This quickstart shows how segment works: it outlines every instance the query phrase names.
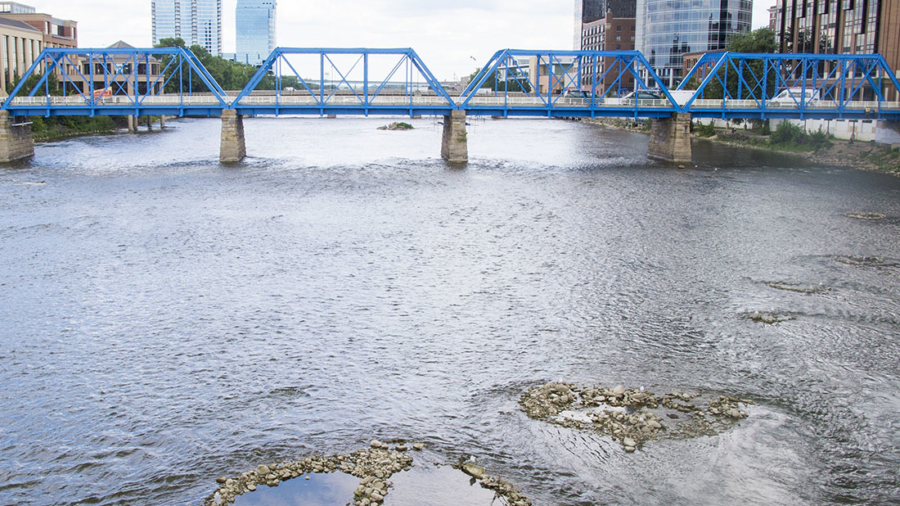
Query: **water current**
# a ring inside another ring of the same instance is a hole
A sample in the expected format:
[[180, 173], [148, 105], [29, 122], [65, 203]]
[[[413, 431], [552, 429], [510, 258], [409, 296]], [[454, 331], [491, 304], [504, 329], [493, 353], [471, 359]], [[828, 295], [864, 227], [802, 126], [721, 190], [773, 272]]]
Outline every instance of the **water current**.
[[[562, 121], [469, 121], [469, 166], [452, 169], [439, 159], [441, 130], [432, 119], [415, 120], [416, 131], [377, 132], [386, 119], [247, 119], [248, 160], [237, 166], [218, 165], [218, 120], [171, 121], [164, 132], [75, 139], [40, 145], [29, 163], [0, 169], [0, 505], [195, 505], [215, 489], [217, 476], [232, 476], [265, 463], [355, 451], [374, 439], [420, 441], [448, 464], [469, 457], [513, 483], [539, 506], [744, 504], [771, 505], [887, 504], [900, 503], [900, 179], [849, 169], [811, 166], [798, 159], [697, 142], [694, 166], [681, 170], [647, 161], [647, 136]], [[530, 420], [516, 403], [526, 389], [557, 379], [582, 384], [731, 395], [754, 400], [747, 419], [720, 436], [652, 442], [632, 455], [607, 437]], [[766, 281], [821, 286], [830, 290], [810, 295], [770, 288]], [[795, 317], [777, 325], [757, 324], [744, 316], [757, 310]], [[856, 266], [833, 260], [842, 255], [882, 257], [881, 266]], [[881, 221], [852, 220], [850, 212], [881, 212]]]

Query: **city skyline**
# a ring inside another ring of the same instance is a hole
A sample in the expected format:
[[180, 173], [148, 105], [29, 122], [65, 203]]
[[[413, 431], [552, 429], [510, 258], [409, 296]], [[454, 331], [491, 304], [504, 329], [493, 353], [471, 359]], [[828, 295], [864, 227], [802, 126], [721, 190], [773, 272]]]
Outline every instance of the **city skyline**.
[[[337, 5], [301, 2], [284, 2], [278, 6], [278, 45], [288, 47], [413, 47], [441, 80], [470, 74], [497, 50], [509, 47], [545, 49], [572, 49], [574, 5], [570, 1], [556, 9], [549, 9], [544, 1], [532, 0], [497, 0], [489, 2], [465, 0], [449, 5], [434, 5], [408, 0], [382, 0], [378, 2], [348, 0]], [[30, 1], [39, 11], [50, 12], [59, 17], [79, 21], [80, 45], [84, 47], [106, 47], [120, 39], [139, 47], [152, 43], [150, 2], [137, 2], [126, 7], [114, 0], [96, 0], [87, 5], [59, 0]], [[237, 0], [222, 0], [223, 53], [236, 53], [235, 14]], [[754, 28], [768, 25], [768, 7], [774, 4], [774, 0], [759, 0], [754, 5]]]
[[222, 42], [222, 0], [151, 0], [151, 10], [152, 44], [157, 44], [160, 40], [168, 38], [181, 38], [189, 45], [199, 45], [217, 57], [223, 53]]

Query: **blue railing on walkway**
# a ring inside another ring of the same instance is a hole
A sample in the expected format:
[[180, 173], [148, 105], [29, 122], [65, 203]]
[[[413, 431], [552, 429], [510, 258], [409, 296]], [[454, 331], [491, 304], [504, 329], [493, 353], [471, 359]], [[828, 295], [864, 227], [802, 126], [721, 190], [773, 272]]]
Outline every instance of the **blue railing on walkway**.
[[470, 115], [513, 117], [602, 117], [660, 118], [679, 113], [718, 118], [875, 119], [900, 120], [900, 83], [881, 55], [843, 55], [710, 53], [701, 58], [676, 89], [669, 89], [640, 51], [563, 51], [499, 50], [463, 90], [452, 93], [438, 81], [414, 49], [376, 49], [278, 48], [268, 57], [243, 90], [226, 93], [192, 52], [185, 48], [45, 49], [2, 105], [2, 109], [19, 116], [94, 115], [144, 115], [217, 116], [228, 108], [246, 115], [379, 115], [442, 116], [459, 109]]

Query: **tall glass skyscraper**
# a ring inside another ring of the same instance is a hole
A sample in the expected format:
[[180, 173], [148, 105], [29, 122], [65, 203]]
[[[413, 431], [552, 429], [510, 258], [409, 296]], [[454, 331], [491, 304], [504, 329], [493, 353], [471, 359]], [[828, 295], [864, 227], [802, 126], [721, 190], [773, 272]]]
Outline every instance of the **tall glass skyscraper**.
[[751, 28], [752, 0], [637, 0], [636, 48], [642, 52], [656, 72], [667, 85], [674, 86], [680, 82], [683, 71], [683, 55], [687, 53], [710, 52], [724, 49], [731, 34], [749, 32]]
[[252, 65], [260, 65], [276, 47], [276, 20], [277, 0], [238, 0], [236, 12], [236, 58], [239, 62]]
[[199, 45], [215, 56], [221, 55], [222, 49], [222, 0], [152, 0], [152, 20], [153, 45], [157, 44], [161, 39], [179, 37], [183, 39], [188, 46]]

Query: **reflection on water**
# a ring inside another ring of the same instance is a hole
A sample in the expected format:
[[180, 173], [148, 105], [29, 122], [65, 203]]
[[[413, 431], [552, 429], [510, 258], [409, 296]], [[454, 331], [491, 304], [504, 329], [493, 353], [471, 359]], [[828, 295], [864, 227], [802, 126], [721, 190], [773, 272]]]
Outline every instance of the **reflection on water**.
[[[468, 456], [517, 485], [536, 505], [751, 504], [767, 505], [882, 504], [897, 502], [900, 436], [897, 430], [900, 304], [900, 181], [885, 176], [843, 169], [809, 167], [796, 160], [698, 142], [695, 168], [679, 171], [646, 161], [646, 136], [557, 121], [472, 121], [469, 136], [472, 161], [465, 170], [450, 170], [439, 158], [440, 130], [433, 120], [417, 120], [411, 132], [377, 132], [387, 120], [247, 119], [249, 160], [236, 168], [219, 166], [217, 120], [176, 121], [162, 134], [77, 139], [39, 146], [33, 162], [0, 173], [0, 505], [196, 504], [214, 489], [216, 477], [302, 456], [352, 451], [374, 438], [420, 440], [451, 462]], [[753, 399], [748, 418], [722, 436], [657, 443], [630, 455], [608, 438], [531, 421], [516, 403], [529, 387], [558, 380], [611, 387], [619, 384]], [[757, 325], [741, 316], [755, 312], [797, 316], [779, 325]], [[829, 288], [812, 294], [773, 289], [766, 282]], [[850, 265], [833, 259], [850, 256], [883, 258], [882, 265]], [[885, 214], [886, 220], [864, 222], [844, 215], [861, 211]]]
[[505, 500], [499, 498], [495, 499], [495, 495], [492, 491], [482, 488], [481, 485], [461, 472], [448, 466], [438, 467], [426, 464], [415, 465], [410, 471], [397, 474], [392, 478], [393, 486], [390, 493], [386, 498], [383, 506], [443, 506], [452, 504], [470, 506], [501, 506], [506, 504]]
[[343, 473], [333, 473], [329, 474], [309, 474], [287, 481], [283, 482], [276, 487], [263, 487], [254, 492], [238, 496], [234, 502], [234, 506], [343, 506], [352, 502], [354, 492], [359, 484], [359, 479]]

